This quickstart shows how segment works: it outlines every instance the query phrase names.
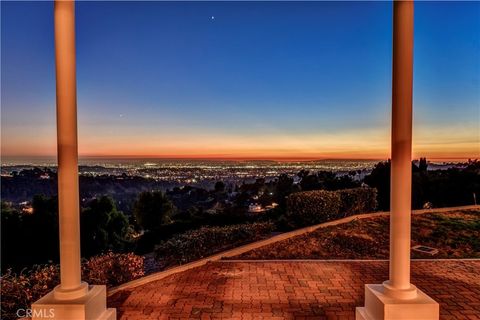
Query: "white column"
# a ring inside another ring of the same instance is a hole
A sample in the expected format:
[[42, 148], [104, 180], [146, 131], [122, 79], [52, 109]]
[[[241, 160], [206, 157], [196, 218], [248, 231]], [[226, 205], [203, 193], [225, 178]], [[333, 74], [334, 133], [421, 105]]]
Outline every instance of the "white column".
[[413, 79], [413, 36], [414, 8], [413, 1], [394, 1], [393, 31], [393, 54], [392, 77], [392, 119], [391, 142], [391, 177], [390, 216], [390, 279], [383, 284], [391, 295], [396, 295], [400, 297], [413, 297], [417, 294], [415, 288], [411, 286], [410, 281], [411, 213], [412, 143], [412, 101]]
[[413, 39], [414, 5], [413, 1], [394, 1], [393, 28], [392, 99], [391, 165], [391, 201], [390, 224], [390, 259], [389, 263], [390, 279], [382, 284], [365, 284], [365, 307], [356, 308], [356, 320], [362, 320], [400, 319], [407, 320], [437, 320], [439, 316], [439, 305], [427, 295], [410, 283], [411, 210], [412, 146], [412, 100], [413, 78]]
[[76, 85], [75, 23], [75, 4], [73, 0], [55, 0], [54, 11], [56, 71], [57, 125], [58, 179], [60, 252], [60, 284], [51, 292], [32, 304], [32, 320], [48, 319], [53, 320], [116, 320], [116, 309], [106, 309], [106, 287], [102, 285], [90, 286], [81, 280], [80, 232], [78, 170]]
[[77, 134], [76, 77], [75, 28], [75, 3], [71, 1], [55, 1], [54, 6], [56, 73], [57, 123], [58, 184], [59, 218], [60, 248], [60, 259], [61, 283], [54, 293], [60, 298], [65, 293], [69, 298], [71, 294], [80, 295], [86, 294], [86, 286], [81, 284], [81, 272], [79, 202], [78, 169]]

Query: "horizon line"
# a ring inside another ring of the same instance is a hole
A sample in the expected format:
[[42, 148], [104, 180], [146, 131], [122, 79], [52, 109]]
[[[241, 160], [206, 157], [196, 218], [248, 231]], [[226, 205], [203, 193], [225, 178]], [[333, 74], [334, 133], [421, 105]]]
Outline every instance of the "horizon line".
[[[313, 157], [309, 156], [289, 157], [261, 156], [256, 157], [248, 156], [243, 157], [214, 155], [210, 156], [175, 155], [78, 155], [79, 160], [99, 159], [122, 160], [139, 160], [143, 159], [166, 160], [190, 160], [213, 161], [303, 161], [307, 162], [336, 160], [353, 161], [385, 161], [390, 159], [390, 156], [386, 157]], [[8, 159], [56, 159], [58, 155], [2, 155], [0, 157], [2, 161]], [[419, 156], [420, 157], [412, 157], [412, 161], [422, 158], [426, 158], [427, 160], [442, 161], [459, 161], [478, 160], [480, 157], [433, 157], [431, 158]]]

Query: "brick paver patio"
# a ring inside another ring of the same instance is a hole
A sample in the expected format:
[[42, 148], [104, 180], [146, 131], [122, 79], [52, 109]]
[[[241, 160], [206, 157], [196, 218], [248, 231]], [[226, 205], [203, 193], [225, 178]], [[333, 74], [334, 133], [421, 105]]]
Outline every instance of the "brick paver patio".
[[[283, 261], [261, 262], [215, 262], [131, 289], [121, 291], [109, 298], [109, 306], [116, 307], [120, 319], [126, 320], [135, 319], [354, 319], [354, 307], [363, 305], [364, 283], [380, 283], [388, 278], [388, 261]], [[412, 282], [440, 303], [441, 319], [480, 319], [480, 261], [412, 261]]]

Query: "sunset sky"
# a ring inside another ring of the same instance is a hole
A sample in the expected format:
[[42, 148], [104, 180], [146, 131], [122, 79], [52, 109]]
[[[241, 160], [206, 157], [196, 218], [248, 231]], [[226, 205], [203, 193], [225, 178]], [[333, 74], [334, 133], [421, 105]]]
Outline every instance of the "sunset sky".
[[[136, 156], [221, 158], [317, 158], [388, 158], [390, 139], [392, 2], [235, 2], [182, 3], [178, 2], [86, 2], [76, 3], [79, 151], [82, 156]], [[425, 156], [432, 159], [480, 158], [480, 2], [421, 2], [415, 3], [414, 99], [414, 157]], [[1, 1], [1, 150], [3, 156], [35, 156], [56, 155], [55, 115], [55, 82], [52, 2], [9, 2]]]

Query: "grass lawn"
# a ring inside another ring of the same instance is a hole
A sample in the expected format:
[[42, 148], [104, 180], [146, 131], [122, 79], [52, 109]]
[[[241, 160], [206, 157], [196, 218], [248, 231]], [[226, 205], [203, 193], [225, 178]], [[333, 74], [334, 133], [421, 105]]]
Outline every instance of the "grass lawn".
[[[318, 229], [313, 232], [282, 241], [242, 254], [230, 259], [389, 259], [389, 217], [376, 217], [354, 221], [340, 225]], [[412, 246], [421, 245], [432, 247], [439, 250], [438, 254], [432, 255], [412, 251], [412, 258], [480, 258], [480, 210], [463, 210], [444, 213], [425, 214], [412, 216]]]

